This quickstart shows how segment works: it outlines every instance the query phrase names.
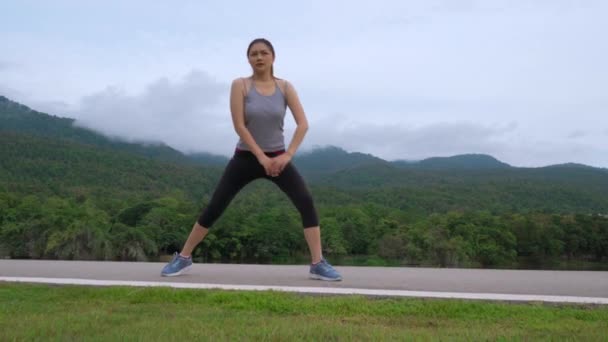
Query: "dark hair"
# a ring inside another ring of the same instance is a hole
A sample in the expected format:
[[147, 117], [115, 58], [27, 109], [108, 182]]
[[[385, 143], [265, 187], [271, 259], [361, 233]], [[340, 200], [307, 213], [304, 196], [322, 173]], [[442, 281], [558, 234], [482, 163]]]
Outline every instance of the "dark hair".
[[[258, 43], [262, 43], [266, 45], [270, 50], [274, 58], [275, 57], [276, 57], [274, 48], [270, 41], [264, 38], [255, 38], [249, 45], [247, 51], [247, 57], [249, 57], [249, 54], [251, 49], [254, 44]], [[271, 76], [274, 77], [273, 66], [271, 66]]]

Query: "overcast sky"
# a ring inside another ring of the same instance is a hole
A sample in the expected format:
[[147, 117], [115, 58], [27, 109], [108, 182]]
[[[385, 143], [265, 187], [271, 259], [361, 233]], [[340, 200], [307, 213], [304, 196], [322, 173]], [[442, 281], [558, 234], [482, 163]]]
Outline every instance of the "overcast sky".
[[[229, 86], [234, 78], [251, 74], [245, 51], [252, 38], [267, 37], [276, 47], [275, 75], [289, 80], [298, 91], [311, 127], [300, 149], [307, 150], [315, 146], [336, 145], [350, 151], [370, 153], [388, 160], [413, 159], [469, 153], [486, 153], [515, 166], [542, 166], [570, 161], [608, 168], [608, 1], [525, 0], [365, 1], [161, 1], [97, 1], [65, 0], [43, 1], [11, 0], [0, 2], [0, 94], [44, 112], [77, 119], [77, 123], [109, 135], [142, 141], [162, 141], [184, 152], [205, 151], [229, 156], [239, 139], [232, 127], [228, 104]], [[287, 145], [290, 141], [296, 124], [288, 111], [285, 135]]]

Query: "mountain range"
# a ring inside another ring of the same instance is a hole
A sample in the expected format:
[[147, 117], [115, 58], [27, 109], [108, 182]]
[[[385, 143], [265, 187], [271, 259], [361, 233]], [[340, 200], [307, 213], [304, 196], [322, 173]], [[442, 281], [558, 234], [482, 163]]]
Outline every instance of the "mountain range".
[[[161, 142], [130, 142], [116, 138], [110, 138], [91, 130], [75, 125], [76, 119], [55, 116], [35, 111], [24, 105], [13, 101], [0, 95], [0, 131], [26, 134], [64, 140], [95, 147], [124, 151], [158, 160], [188, 164], [222, 166], [228, 162], [228, 157], [207, 152], [185, 154]], [[314, 176], [363, 167], [375, 166], [380, 167], [393, 167], [399, 169], [452, 170], [488, 170], [509, 169], [513, 167], [489, 155], [481, 154], [465, 154], [446, 157], [433, 157], [420, 160], [402, 160], [388, 161], [372, 155], [358, 152], [348, 152], [337, 146], [316, 147], [311, 151], [300, 152], [294, 159], [303, 173]], [[549, 165], [544, 168], [588, 168], [606, 171], [606, 169], [571, 163]]]
[[[608, 170], [572, 163], [535, 168], [513, 167], [488, 155], [474, 154], [430, 158], [417, 161], [388, 161], [369, 154], [347, 151], [334, 145], [298, 153], [293, 161], [323, 203], [332, 205], [354, 203], [375, 203], [407, 211], [430, 212], [467, 209], [485, 209], [500, 212], [513, 212], [538, 210], [567, 213], [608, 213]], [[45, 193], [74, 198], [151, 198], [181, 191], [195, 203], [209, 196], [222, 173], [223, 167], [228, 161], [228, 157], [207, 153], [185, 154], [163, 143], [137, 143], [108, 138], [93, 131], [75, 126], [74, 119], [58, 117], [35, 111], [0, 95], [0, 190], [23, 194]], [[263, 181], [253, 185], [245, 192], [275, 196]]]

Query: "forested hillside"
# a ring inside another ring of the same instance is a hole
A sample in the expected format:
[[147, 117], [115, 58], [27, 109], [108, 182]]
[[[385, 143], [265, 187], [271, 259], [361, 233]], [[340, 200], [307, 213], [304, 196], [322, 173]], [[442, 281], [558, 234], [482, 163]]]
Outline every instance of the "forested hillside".
[[93, 146], [123, 151], [150, 157], [155, 159], [183, 163], [195, 161], [207, 161], [205, 154], [197, 158], [188, 158], [178, 151], [160, 142], [132, 143], [116, 139], [112, 139], [88, 129], [75, 126], [75, 119], [66, 118], [50, 115], [33, 110], [26, 106], [12, 101], [5, 97], [0, 95], [0, 131], [20, 132], [55, 139], [65, 140]]
[[[516, 168], [503, 163], [490, 156], [470, 155], [428, 159], [416, 162], [389, 162], [368, 154], [346, 152], [336, 146], [297, 155], [294, 161], [310, 185], [320, 215], [325, 254], [338, 263], [478, 267], [562, 267], [563, 263], [595, 262], [593, 267], [602, 267], [608, 257], [608, 172], [604, 169], [571, 164], [534, 168]], [[73, 127], [73, 120], [45, 115], [0, 96], [0, 256], [18, 258], [102, 259], [109, 260], [152, 260], [179, 249], [201, 209], [206, 205], [221, 174], [226, 159], [209, 154], [187, 156], [164, 145], [148, 146], [113, 141], [91, 131]], [[269, 182], [259, 181], [248, 185], [235, 199], [195, 255], [202, 260], [232, 262], [302, 262], [307, 256], [299, 215], [286, 196]]]

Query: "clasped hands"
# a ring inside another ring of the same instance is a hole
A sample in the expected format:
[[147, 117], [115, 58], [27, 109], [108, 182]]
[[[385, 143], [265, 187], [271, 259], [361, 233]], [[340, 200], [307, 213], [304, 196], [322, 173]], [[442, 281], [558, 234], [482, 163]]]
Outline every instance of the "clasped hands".
[[265, 168], [266, 175], [273, 177], [277, 177], [283, 170], [291, 160], [291, 155], [288, 153], [284, 153], [272, 158], [265, 155], [259, 160], [260, 164]]

